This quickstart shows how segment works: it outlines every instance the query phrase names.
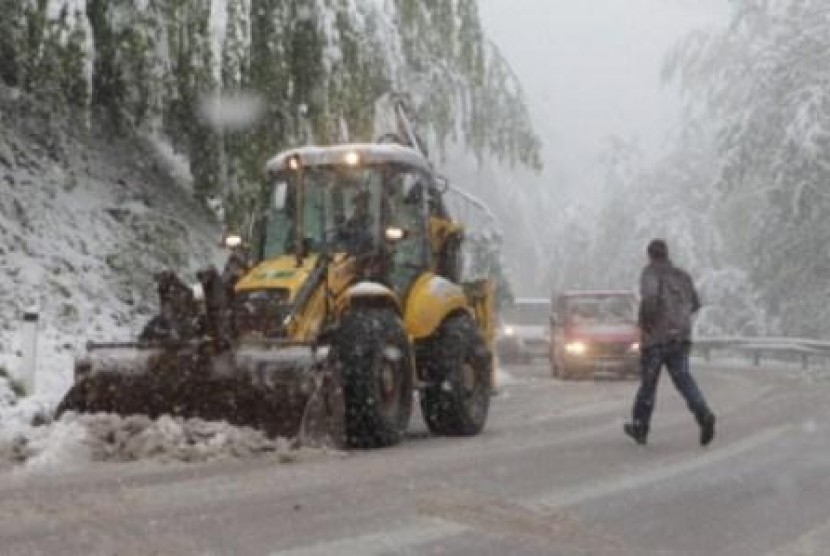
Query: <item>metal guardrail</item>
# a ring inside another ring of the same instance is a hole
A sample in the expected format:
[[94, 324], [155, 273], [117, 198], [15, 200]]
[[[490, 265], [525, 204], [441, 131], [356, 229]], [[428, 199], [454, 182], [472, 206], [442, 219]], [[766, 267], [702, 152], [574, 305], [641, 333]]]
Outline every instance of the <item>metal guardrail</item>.
[[714, 351], [725, 351], [741, 353], [750, 357], [755, 366], [760, 366], [763, 357], [793, 360], [801, 360], [802, 369], [807, 370], [811, 361], [818, 359], [830, 359], [830, 342], [812, 339], [781, 337], [699, 337], [694, 341], [693, 350], [703, 356], [706, 361], [710, 361]]

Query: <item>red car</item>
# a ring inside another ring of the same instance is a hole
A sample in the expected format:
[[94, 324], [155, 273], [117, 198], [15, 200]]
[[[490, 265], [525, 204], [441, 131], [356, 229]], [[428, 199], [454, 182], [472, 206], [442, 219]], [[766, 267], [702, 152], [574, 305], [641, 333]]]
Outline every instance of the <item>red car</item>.
[[632, 291], [598, 290], [594, 291], [572, 291], [559, 295], [556, 300], [554, 313], [551, 319], [551, 366], [553, 377], [560, 378], [635, 377], [640, 373], [639, 352], [639, 331], [636, 317], [638, 302], [636, 294]]

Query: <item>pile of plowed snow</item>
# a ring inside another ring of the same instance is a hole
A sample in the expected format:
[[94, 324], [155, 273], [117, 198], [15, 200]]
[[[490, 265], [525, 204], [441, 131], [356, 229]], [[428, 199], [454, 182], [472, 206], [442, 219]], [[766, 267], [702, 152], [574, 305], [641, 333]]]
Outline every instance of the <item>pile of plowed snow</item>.
[[286, 463], [326, 456], [338, 456], [344, 453], [325, 447], [297, 447], [295, 443], [284, 438], [270, 439], [260, 431], [249, 427], [238, 427], [227, 423], [163, 416], [157, 419], [140, 416], [121, 417], [113, 414], [86, 414], [66, 413], [58, 420], [53, 420], [55, 402], [48, 396], [24, 396], [20, 385], [3, 371], [0, 375], [0, 470], [16, 467], [35, 471], [58, 472], [80, 469], [92, 462], [128, 462], [142, 460], [162, 462], [203, 462], [226, 459], [243, 459], [269, 455], [279, 462]]
[[276, 455], [279, 462], [287, 463], [317, 455], [338, 453], [326, 449], [298, 448], [284, 438], [269, 439], [259, 431], [246, 427], [236, 427], [225, 423], [163, 416], [155, 420], [140, 416], [121, 417], [110, 414], [81, 415], [70, 413], [51, 423], [32, 425], [32, 421], [37, 422], [38, 408], [19, 405], [16, 418], [5, 415], [7, 421], [0, 429], [0, 458], [7, 463], [22, 465], [28, 469], [63, 471], [79, 468], [91, 462], [151, 460], [165, 462], [201, 462], [228, 459], [250, 458], [269, 454]]

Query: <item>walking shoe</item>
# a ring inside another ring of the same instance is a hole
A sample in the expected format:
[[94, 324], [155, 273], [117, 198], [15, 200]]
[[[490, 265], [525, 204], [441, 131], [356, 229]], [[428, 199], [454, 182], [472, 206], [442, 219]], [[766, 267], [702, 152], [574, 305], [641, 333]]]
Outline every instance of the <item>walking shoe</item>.
[[647, 433], [642, 426], [638, 426], [636, 423], [625, 423], [623, 426], [624, 433], [633, 439], [634, 439], [637, 444], [641, 445], [645, 445], [647, 442]]
[[715, 433], [715, 417], [713, 414], [709, 414], [701, 420], [700, 427], [700, 442], [702, 446], [706, 446], [713, 440]]

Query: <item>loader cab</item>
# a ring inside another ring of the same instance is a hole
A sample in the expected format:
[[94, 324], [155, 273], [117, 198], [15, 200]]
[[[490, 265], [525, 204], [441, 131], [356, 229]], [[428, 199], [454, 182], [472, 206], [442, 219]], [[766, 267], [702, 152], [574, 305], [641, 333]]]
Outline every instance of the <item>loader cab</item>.
[[377, 249], [380, 244], [382, 179], [380, 169], [373, 167], [352, 168], [348, 167], [327, 166], [306, 168], [299, 172], [278, 173], [265, 189], [263, 220], [258, 252], [258, 260], [268, 260], [287, 254], [295, 254], [301, 257], [324, 252], [359, 254], [369, 253]]
[[255, 240], [255, 258], [257, 263], [286, 255], [302, 258], [321, 253], [352, 258], [358, 265], [358, 276], [387, 284], [400, 296], [405, 296], [414, 281], [426, 270], [432, 267], [429, 237], [429, 221], [432, 214], [446, 216], [429, 164], [411, 149], [395, 145], [345, 145], [325, 148], [306, 148], [280, 155], [269, 163], [268, 181], [261, 200], [262, 211]]
[[390, 181], [387, 189], [386, 206], [388, 229], [400, 229], [399, 239], [393, 239], [389, 246], [391, 257], [391, 261], [389, 281], [395, 291], [404, 296], [414, 281], [426, 270], [430, 269], [430, 258], [427, 221], [428, 207], [428, 192], [432, 190], [432, 179], [431, 175], [417, 168], [403, 165], [398, 165], [390, 168]]

